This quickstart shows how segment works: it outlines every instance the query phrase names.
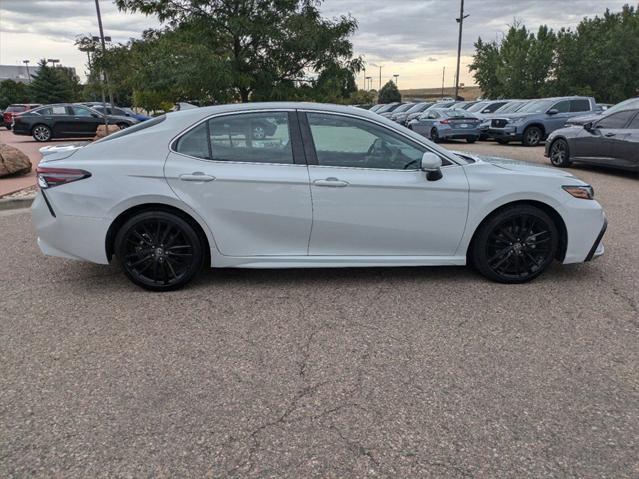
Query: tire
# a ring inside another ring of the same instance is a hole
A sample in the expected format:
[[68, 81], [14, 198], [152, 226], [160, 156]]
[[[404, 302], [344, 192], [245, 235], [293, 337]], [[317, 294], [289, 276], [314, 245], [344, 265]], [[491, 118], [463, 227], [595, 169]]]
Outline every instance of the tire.
[[203, 243], [195, 229], [185, 220], [174, 214], [163, 211], [148, 211], [137, 214], [125, 222], [119, 230], [115, 239], [115, 253], [126, 276], [135, 284], [143, 288], [154, 291], [166, 291], [178, 289], [186, 285], [202, 268], [205, 257]]
[[497, 138], [496, 141], [498, 144], [502, 145], [506, 145], [510, 142], [509, 141], [505, 139]]
[[52, 133], [51, 129], [47, 126], [43, 124], [38, 124], [33, 127], [32, 132], [33, 139], [39, 142], [44, 142], [49, 141], [52, 137]]
[[541, 142], [543, 138], [543, 133], [540, 127], [532, 126], [525, 129], [523, 133], [523, 144], [526, 146], [538, 146]]
[[117, 123], [117, 125], [120, 129], [121, 130], [126, 129], [129, 125], [126, 123]]
[[253, 126], [251, 131], [252, 137], [252, 139], [258, 140], [262, 140], [263, 139], [267, 136], [266, 133], [264, 126], [260, 125], [257, 125]]
[[471, 144], [476, 142], [477, 140], [477, 138], [475, 137], [471, 138], [466, 138], [467, 143], [470, 143]]
[[11, 125], [2, 125], [9, 131], [11, 131]]
[[437, 130], [435, 127], [433, 127], [430, 132], [430, 138], [433, 142], [438, 143], [441, 141]]
[[571, 164], [568, 144], [565, 139], [559, 138], [554, 141], [551, 145], [549, 149], [549, 157], [552, 165], [559, 167], [567, 167]]
[[486, 277], [497, 282], [509, 284], [516, 284], [528, 282], [543, 273], [555, 258], [559, 245], [559, 233], [553, 221], [542, 209], [529, 205], [515, 205], [501, 209], [487, 218], [480, 226], [473, 241], [470, 258], [477, 269]]

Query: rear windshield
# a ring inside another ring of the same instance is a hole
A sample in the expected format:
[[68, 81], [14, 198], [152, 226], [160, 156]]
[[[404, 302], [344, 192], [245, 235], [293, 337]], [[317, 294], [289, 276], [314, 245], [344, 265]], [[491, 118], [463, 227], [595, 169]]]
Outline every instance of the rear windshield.
[[142, 122], [130, 127], [107, 136], [95, 142], [96, 143], [107, 141], [123, 137], [140, 131], [156, 125], [162, 122], [166, 119], [166, 115], [162, 115], [152, 119]]
[[27, 110], [27, 107], [23, 105], [9, 105], [5, 111], [6, 112], [23, 112]]

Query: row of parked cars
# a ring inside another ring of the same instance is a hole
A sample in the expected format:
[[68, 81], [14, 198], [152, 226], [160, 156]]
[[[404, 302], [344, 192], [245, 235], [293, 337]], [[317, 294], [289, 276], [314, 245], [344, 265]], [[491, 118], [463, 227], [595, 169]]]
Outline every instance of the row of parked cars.
[[470, 143], [480, 140], [493, 139], [501, 144], [520, 142], [526, 146], [536, 146], [545, 141], [545, 154], [555, 166], [569, 166], [573, 161], [607, 165], [639, 171], [639, 98], [632, 98], [613, 106], [598, 104], [593, 97], [571, 96], [528, 100], [510, 99], [472, 101], [460, 101], [446, 100], [435, 102], [394, 103], [373, 106], [369, 109], [436, 142], [451, 139], [464, 139]]
[[67, 138], [90, 137], [95, 136], [98, 125], [108, 123], [123, 129], [148, 119], [148, 116], [137, 113], [126, 107], [117, 107], [96, 102], [86, 103], [62, 103], [45, 105], [37, 104], [12, 104], [3, 112], [2, 119], [3, 125], [8, 129], [13, 130], [14, 134], [32, 136], [36, 141], [43, 142], [56, 138]]

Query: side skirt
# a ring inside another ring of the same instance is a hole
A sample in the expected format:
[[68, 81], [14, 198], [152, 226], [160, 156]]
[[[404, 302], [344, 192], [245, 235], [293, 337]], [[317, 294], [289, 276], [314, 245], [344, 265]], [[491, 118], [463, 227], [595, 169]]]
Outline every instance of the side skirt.
[[232, 257], [218, 255], [213, 258], [212, 267], [261, 268], [328, 268], [351, 267], [382, 267], [387, 266], [391, 267], [410, 266], [462, 266], [466, 264], [466, 256], [276, 256]]

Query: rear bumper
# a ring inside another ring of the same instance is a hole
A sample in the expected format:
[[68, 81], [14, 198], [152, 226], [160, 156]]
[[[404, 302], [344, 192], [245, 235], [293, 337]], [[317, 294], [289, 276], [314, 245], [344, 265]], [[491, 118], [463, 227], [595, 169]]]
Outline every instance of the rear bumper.
[[479, 129], [475, 128], [462, 129], [458, 128], [453, 129], [439, 130], [440, 138], [457, 139], [478, 138], [480, 135]]

